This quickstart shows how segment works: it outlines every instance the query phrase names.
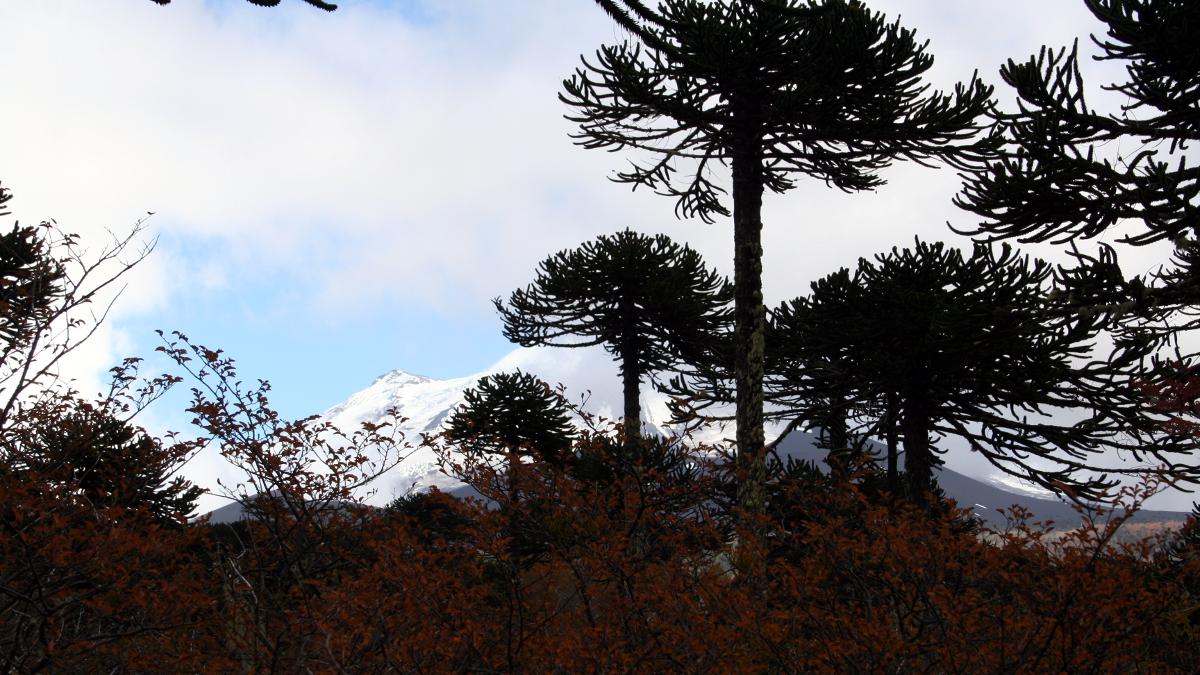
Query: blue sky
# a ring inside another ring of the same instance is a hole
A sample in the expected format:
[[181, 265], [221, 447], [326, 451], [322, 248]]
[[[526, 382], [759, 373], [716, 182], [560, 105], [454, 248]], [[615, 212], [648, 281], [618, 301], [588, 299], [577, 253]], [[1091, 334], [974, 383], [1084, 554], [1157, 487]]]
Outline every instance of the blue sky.
[[[158, 341], [153, 329], [179, 330], [238, 359], [244, 377], [272, 381], [277, 407], [288, 417], [321, 412], [393, 368], [441, 378], [477, 373], [509, 352], [489, 300], [528, 282], [539, 259], [625, 226], [688, 242], [724, 273], [732, 272], [730, 224], [676, 220], [671, 201], [606, 180], [626, 159], [572, 146], [556, 94], [582, 55], [624, 37], [591, 0], [344, 0], [332, 15], [293, 0], [268, 10], [237, 0], [177, 0], [164, 8], [144, 0], [0, 0], [2, 87], [0, 180], [15, 193], [14, 214], [27, 223], [51, 218], [90, 241], [127, 229], [146, 212], [158, 248], [132, 279], [106, 328], [70, 368], [85, 392], [123, 355], [151, 356]], [[809, 282], [867, 255], [911, 242], [914, 235], [966, 245], [945, 223], [970, 224], [949, 202], [959, 183], [954, 173], [898, 164], [884, 174], [890, 184], [871, 194], [845, 195], [810, 181], [765, 203], [764, 284], [769, 305], [806, 292]], [[936, 58], [931, 81], [944, 89], [978, 71], [992, 84], [1004, 59], [1023, 58], [1043, 44], [1066, 45], [1095, 28], [1082, 3], [1072, 0], [876, 0], [869, 5], [916, 28]], [[1111, 65], [1086, 63], [1084, 72], [1095, 82], [1112, 77]], [[1144, 250], [1125, 258], [1132, 272], [1155, 262]], [[175, 421], [178, 416], [164, 409], [157, 419]]]

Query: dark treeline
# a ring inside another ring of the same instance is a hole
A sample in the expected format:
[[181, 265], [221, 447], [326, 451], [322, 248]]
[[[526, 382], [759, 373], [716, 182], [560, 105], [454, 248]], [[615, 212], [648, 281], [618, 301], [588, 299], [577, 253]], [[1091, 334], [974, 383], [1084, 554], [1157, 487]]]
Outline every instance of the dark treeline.
[[[328, 11], [333, 11], [337, 9], [337, 5], [332, 3], [325, 2], [322, 0], [299, 0], [313, 6]], [[280, 5], [281, 0], [244, 0], [251, 4], [264, 7], [275, 7]], [[171, 0], [152, 0], [150, 1], [162, 5], [170, 4]]]
[[[109, 393], [88, 401], [56, 379], [56, 365], [95, 330], [113, 286], [150, 251], [129, 250], [140, 227], [91, 256], [51, 224], [14, 227], [0, 238], [0, 672], [1196, 672], [1200, 667], [1200, 507], [1177, 533], [1124, 538], [1123, 523], [1158, 489], [1199, 484], [1200, 377], [1185, 344], [1195, 322], [1199, 175], [1187, 162], [1187, 143], [1200, 137], [1200, 46], [1186, 27], [1200, 25], [1200, 5], [1182, 0], [1083, 0], [1101, 27], [1098, 55], [1126, 64], [1127, 108], [1112, 114], [1087, 107], [1075, 49], [1054, 49], [1005, 65], [1000, 74], [1019, 104], [1005, 108], [978, 78], [939, 94], [921, 82], [933, 61], [914, 31], [850, 0], [665, 0], [656, 7], [632, 0], [596, 0], [626, 38], [589, 56], [560, 93], [584, 147], [634, 151], [637, 161], [616, 179], [673, 197], [678, 216], [733, 220], [734, 280], [713, 272], [694, 250], [667, 238], [620, 230], [544, 258], [527, 286], [493, 301], [507, 338], [521, 345], [604, 346], [620, 368], [623, 419], [597, 420], [532, 373], [497, 373], [475, 383], [439, 434], [421, 439], [478, 498], [414, 492], [379, 510], [353, 500], [412, 449], [397, 416], [342, 431], [316, 418], [285, 420], [270, 408], [266, 382], [247, 389], [228, 356], [174, 332], [161, 345], [178, 374], [142, 377], [136, 357], [113, 369]], [[980, 221], [953, 240], [871, 252], [811, 284], [807, 292], [768, 311], [761, 290], [761, 196], [808, 176], [852, 193], [878, 187], [889, 164], [905, 159], [954, 166], [965, 181], [956, 203]], [[1079, 523], [1034, 524], [1016, 507], [1007, 528], [991, 530], [942, 496], [936, 470], [952, 437], [1004, 472], [1052, 490], [1078, 506]], [[248, 517], [230, 525], [192, 519], [199, 490], [176, 472], [203, 447], [215, 447], [248, 478], [228, 491]], [[643, 427], [641, 393], [646, 385], [672, 395], [674, 420], [692, 429], [724, 420], [738, 425], [732, 447], [711, 447], [686, 434], [665, 438]], [[136, 425], [136, 415], [169, 388], [189, 380], [198, 439], [155, 438]], [[1126, 277], [1112, 247], [1086, 254], [1077, 244], [1120, 227], [1127, 245], [1172, 241], [1175, 253], [1150, 275]], [[830, 469], [773, 457], [763, 428], [768, 421], [820, 434]], [[1056, 241], [1072, 254], [1064, 266], [1033, 258], [1013, 244]], [[0, 216], [11, 196], [0, 187]]]

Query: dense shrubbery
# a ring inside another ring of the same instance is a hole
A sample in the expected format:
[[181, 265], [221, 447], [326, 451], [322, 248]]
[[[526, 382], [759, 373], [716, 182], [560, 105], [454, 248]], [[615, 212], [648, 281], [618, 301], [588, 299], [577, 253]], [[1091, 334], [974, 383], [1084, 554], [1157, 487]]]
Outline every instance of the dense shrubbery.
[[[523, 491], [511, 501], [507, 475], [480, 456], [467, 454], [462, 473], [492, 502], [463, 502], [435, 492], [378, 511], [343, 508], [295, 513], [280, 499], [253, 522], [165, 530], [143, 511], [94, 509], [60, 496], [8, 489], [0, 577], [9, 603], [3, 615], [3, 646], [14, 670], [34, 670], [41, 662], [72, 670], [415, 671], [807, 672], [812, 671], [1134, 672], [1195, 671], [1197, 558], [1178, 546], [1158, 555], [1151, 542], [1122, 546], [1111, 542], [1121, 520], [1091, 523], [1058, 539], [1020, 521], [1004, 533], [978, 530], [955, 509], [918, 508], [878, 490], [795, 471], [775, 476], [769, 513], [749, 527], [720, 507], [728, 478], [705, 458], [680, 449], [663, 465], [629, 464], [616, 433], [583, 437], [575, 447], [594, 469], [588, 476], [558, 463], [516, 462]], [[677, 470], [685, 458], [698, 470]]]
[[[1114, 544], [1122, 518], [1089, 522], [1062, 537], [1018, 520], [1005, 532], [987, 532], [952, 506], [930, 498], [920, 507], [887, 491], [885, 477], [849, 458], [834, 476], [797, 463], [773, 467], [764, 514], [739, 512], [729, 463], [686, 441], [644, 438], [634, 453], [617, 425], [581, 432], [547, 462], [534, 447], [441, 441], [447, 469], [476, 488], [483, 500], [462, 501], [437, 492], [407, 497], [380, 511], [345, 502], [350, 489], [374, 473], [363, 454], [369, 449], [400, 446], [381, 424], [342, 436], [312, 420], [285, 423], [268, 407], [264, 390], [241, 392], [231, 362], [219, 352], [181, 342], [165, 348], [203, 381], [191, 410], [225, 455], [248, 470], [260, 497], [243, 499], [256, 517], [231, 525], [171, 525], [149, 501], [114, 500], [71, 480], [77, 475], [14, 463], [16, 445], [6, 447], [0, 507], [0, 653], [6, 670], [97, 672], [627, 671], [654, 672], [964, 671], [991, 672], [1089, 671], [1189, 672], [1198, 667], [1195, 523], [1175, 543]], [[167, 499], [181, 519], [191, 506]], [[163, 444], [147, 444], [142, 451], [167, 453]]]

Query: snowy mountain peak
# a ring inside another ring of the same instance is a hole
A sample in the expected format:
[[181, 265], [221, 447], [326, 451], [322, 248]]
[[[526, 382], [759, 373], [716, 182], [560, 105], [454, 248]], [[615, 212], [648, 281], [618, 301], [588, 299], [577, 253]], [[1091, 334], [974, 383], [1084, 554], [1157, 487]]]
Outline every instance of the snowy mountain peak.
[[407, 372], [402, 370], [397, 369], [385, 373], [377, 377], [371, 384], [371, 387], [383, 382], [400, 386], [417, 383], [432, 381], [432, 378]]
[[[402, 370], [392, 370], [378, 377], [366, 388], [325, 412], [321, 417], [345, 431], [355, 430], [363, 421], [379, 423], [393, 407], [403, 419], [397, 426], [409, 442], [416, 446], [422, 434], [436, 433], [462, 399], [464, 391], [485, 375], [519, 369], [537, 375], [553, 386], [563, 384], [568, 399], [601, 418], [616, 419], [622, 409], [620, 380], [612, 358], [601, 349], [522, 348], [515, 350], [484, 371], [471, 376], [442, 380], [412, 374]], [[429, 447], [415, 447], [402, 462], [378, 480], [376, 495], [368, 501], [380, 506], [413, 488], [436, 485], [442, 488], [451, 487], [448, 478], [437, 473], [437, 458]], [[653, 391], [649, 384], [642, 383], [643, 424], [646, 430], [662, 431], [667, 420], [666, 397]]]

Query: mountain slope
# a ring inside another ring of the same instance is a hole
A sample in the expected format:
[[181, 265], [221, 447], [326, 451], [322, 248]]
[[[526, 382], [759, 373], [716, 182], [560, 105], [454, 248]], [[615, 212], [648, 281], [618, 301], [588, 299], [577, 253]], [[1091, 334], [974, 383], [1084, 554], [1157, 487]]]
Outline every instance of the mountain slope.
[[[407, 440], [416, 447], [422, 435], [436, 433], [461, 399], [464, 391], [487, 374], [520, 369], [537, 375], [553, 386], [564, 384], [566, 397], [587, 412], [602, 419], [616, 419], [621, 409], [621, 390], [616, 367], [609, 356], [600, 349], [522, 348], [516, 350], [483, 372], [468, 377], [438, 380], [397, 370], [382, 375], [366, 388], [325, 412], [322, 417], [344, 430], [353, 430], [363, 421], [378, 422], [384, 418], [388, 409], [394, 406], [405, 420], [398, 425]], [[434, 485], [448, 490], [459, 484], [437, 470], [437, 458], [431, 449], [417, 447], [399, 464], [376, 481], [374, 493], [366, 498], [367, 503], [382, 505], [409, 491]], [[664, 431], [668, 417], [667, 398], [644, 384], [642, 397], [643, 423], [648, 431]]]
[[[1008, 519], [996, 509], [1007, 509], [1014, 505], [1022, 506], [1033, 514], [1032, 521], [1053, 520], [1060, 529], [1069, 529], [1079, 522], [1080, 516], [1068, 503], [1052, 497], [1043, 498], [1001, 488], [970, 477], [945, 467], [935, 470], [938, 483], [947, 496], [955, 500], [960, 507], [970, 507], [976, 515], [994, 527], [1003, 527]], [[824, 468], [824, 451], [817, 447], [815, 435], [800, 432], [791, 434], [781, 442], [777, 450], [781, 456], [811, 461]], [[1189, 514], [1177, 511], [1141, 510], [1134, 515], [1130, 522], [1182, 522]]]
[[[622, 408], [620, 382], [615, 364], [602, 349], [519, 348], [486, 370], [468, 377], [438, 380], [397, 370], [383, 374], [367, 387], [327, 411], [321, 416], [348, 432], [363, 422], [380, 422], [389, 408], [397, 408], [404, 419], [398, 426], [414, 449], [397, 465], [376, 480], [371, 494], [360, 496], [369, 504], [381, 506], [408, 492], [436, 486], [445, 491], [460, 491], [462, 484], [438, 470], [438, 459], [431, 449], [418, 447], [422, 434], [435, 434], [462, 398], [463, 392], [485, 374], [519, 369], [536, 374], [552, 385], [564, 384], [566, 397], [587, 412], [604, 419], [615, 419]], [[1004, 519], [995, 509], [1018, 503], [1033, 512], [1036, 519], [1051, 519], [1062, 525], [1075, 522], [1078, 517], [1068, 505], [1056, 499], [1040, 495], [1007, 476], [996, 474], [979, 480], [948, 468], [941, 468], [937, 478], [948, 495], [993, 524], [1003, 524]], [[667, 398], [644, 383], [642, 396], [643, 424], [647, 431], [662, 433], [667, 430]], [[779, 452], [823, 464], [824, 454], [816, 447], [814, 435], [796, 431], [781, 443]], [[1175, 511], [1140, 511], [1137, 521], [1182, 521], [1187, 513]], [[713, 429], [697, 439], [711, 443], [732, 436], [732, 430]], [[237, 518], [235, 505], [221, 508], [222, 516]], [[774, 437], [780, 430], [779, 425], [768, 429], [768, 438]]]

